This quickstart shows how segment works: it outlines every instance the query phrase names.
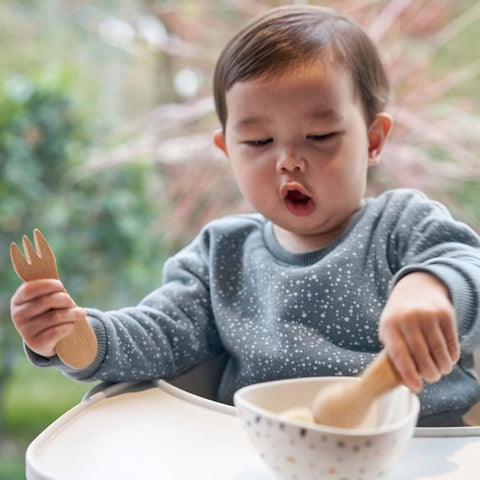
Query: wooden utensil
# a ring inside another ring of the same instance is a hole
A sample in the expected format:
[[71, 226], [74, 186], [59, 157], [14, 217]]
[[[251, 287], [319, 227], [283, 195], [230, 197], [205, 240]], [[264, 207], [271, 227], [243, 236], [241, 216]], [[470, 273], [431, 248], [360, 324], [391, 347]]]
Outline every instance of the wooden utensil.
[[351, 382], [347, 385], [334, 385], [321, 390], [313, 401], [313, 414], [315, 423], [339, 427], [352, 428], [358, 427], [366, 416], [375, 399], [384, 393], [403, 383], [395, 368], [384, 351], [366, 368], [359, 381]]
[[[23, 280], [27, 281], [44, 278], [53, 278], [58, 279], [55, 257], [49, 245], [44, 237], [38, 229], [35, 229], [33, 233], [34, 237], [35, 249], [26, 235], [23, 236], [22, 241], [25, 254], [25, 258], [18, 247], [13, 241], [10, 246], [10, 254], [13, 267], [18, 276]], [[96, 357], [97, 353], [97, 340], [92, 328], [86, 320], [75, 322], [75, 329], [71, 334], [59, 341], [55, 348], [56, 353], [63, 362], [72, 368], [81, 369], [90, 365]]]

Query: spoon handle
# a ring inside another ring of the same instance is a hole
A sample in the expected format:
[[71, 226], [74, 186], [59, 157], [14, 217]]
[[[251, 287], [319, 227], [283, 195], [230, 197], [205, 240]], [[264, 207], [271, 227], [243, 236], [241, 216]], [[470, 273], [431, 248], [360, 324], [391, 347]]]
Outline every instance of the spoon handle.
[[376, 397], [397, 386], [404, 384], [398, 372], [387, 355], [384, 349], [379, 355], [367, 368], [362, 375], [362, 388], [363, 394], [369, 395], [371, 397]]

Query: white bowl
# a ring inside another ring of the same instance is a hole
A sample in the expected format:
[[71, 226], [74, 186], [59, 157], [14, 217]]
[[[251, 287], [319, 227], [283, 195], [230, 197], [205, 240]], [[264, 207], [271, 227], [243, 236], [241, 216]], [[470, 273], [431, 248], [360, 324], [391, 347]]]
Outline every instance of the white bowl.
[[363, 480], [383, 478], [392, 470], [413, 434], [417, 420], [420, 406], [418, 398], [405, 387], [398, 387], [376, 400], [363, 424], [356, 429], [339, 428], [306, 423], [287, 419], [278, 414], [286, 410], [300, 406], [310, 406], [314, 397], [320, 389], [333, 383], [359, 381], [352, 377], [315, 377], [273, 381], [251, 385], [235, 392], [234, 403], [243, 426], [256, 450], [278, 479], [287, 480]]

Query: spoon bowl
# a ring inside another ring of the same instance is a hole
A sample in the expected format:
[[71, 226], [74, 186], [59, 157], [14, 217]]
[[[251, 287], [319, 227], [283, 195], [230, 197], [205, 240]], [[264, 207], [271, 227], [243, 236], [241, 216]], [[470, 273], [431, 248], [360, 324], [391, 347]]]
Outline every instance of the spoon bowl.
[[328, 388], [322, 389], [316, 396], [313, 402], [313, 416], [315, 423], [325, 425], [349, 428], [354, 428], [359, 426], [370, 410], [376, 398], [403, 383], [400, 376], [384, 351], [368, 366], [358, 382], [335, 384]]

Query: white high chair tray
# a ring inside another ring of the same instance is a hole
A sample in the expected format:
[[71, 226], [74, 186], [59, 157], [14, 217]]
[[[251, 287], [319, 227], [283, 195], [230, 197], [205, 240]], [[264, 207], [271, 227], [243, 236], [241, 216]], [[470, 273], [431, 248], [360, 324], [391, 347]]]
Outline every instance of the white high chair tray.
[[[150, 384], [142, 390], [131, 391], [132, 384], [115, 385], [93, 395], [62, 416], [38, 436], [29, 446], [26, 456], [27, 480], [114, 480], [150, 479], [189, 480], [275, 480], [273, 476], [263, 464], [242, 430], [233, 407], [220, 404], [187, 392], [164, 381], [159, 381], [157, 385]], [[472, 480], [480, 478], [480, 427], [455, 428], [417, 429], [416, 435], [437, 435], [426, 437], [414, 437], [396, 468], [387, 478], [391, 480]]]
[[272, 480], [241, 430], [234, 407], [223, 405], [186, 392], [163, 381], [158, 381], [158, 389], [154, 386], [140, 391], [128, 391], [132, 384], [121, 384], [110, 387], [91, 396], [62, 416], [39, 435], [28, 447], [26, 455], [26, 472], [28, 480], [105, 480], [114, 479], [223, 480]]

